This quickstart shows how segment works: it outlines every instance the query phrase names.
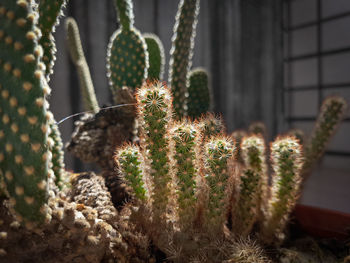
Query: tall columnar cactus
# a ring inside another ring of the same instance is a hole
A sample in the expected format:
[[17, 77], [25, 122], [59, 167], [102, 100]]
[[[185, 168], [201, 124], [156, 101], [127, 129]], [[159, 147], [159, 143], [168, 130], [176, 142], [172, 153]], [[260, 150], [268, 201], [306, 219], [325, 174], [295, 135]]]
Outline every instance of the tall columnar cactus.
[[142, 173], [142, 157], [139, 148], [131, 145], [126, 145], [118, 151], [116, 156], [116, 160], [120, 168], [123, 173], [124, 178], [127, 183], [133, 190], [135, 194], [135, 197], [142, 201], [145, 201], [147, 196], [146, 197], [147, 192], [144, 181]]
[[18, 215], [18, 219], [27, 222], [42, 222], [47, 215], [45, 206], [48, 196], [48, 187], [47, 182], [48, 174], [52, 175], [52, 171], [47, 167], [52, 158], [47, 145], [49, 127], [47, 109], [48, 105], [46, 97], [50, 90], [44, 77], [44, 65], [40, 62], [42, 58], [42, 49], [39, 45], [40, 31], [36, 26], [36, 16], [33, 10], [35, 2], [23, 0], [16, 1], [10, 0], [2, 0], [0, 5], [0, 94], [0, 113], [1, 117], [0, 126], [0, 168], [4, 177], [7, 190], [10, 196], [11, 203]]
[[147, 46], [147, 50], [149, 55], [149, 60], [148, 79], [152, 81], [153, 80], [159, 80], [163, 78], [165, 61], [164, 47], [159, 37], [153, 34], [148, 33], [143, 35]]
[[266, 165], [265, 146], [264, 139], [259, 135], [251, 135], [253, 136], [243, 137], [241, 144], [241, 150], [244, 166], [240, 180], [240, 189], [239, 198], [234, 209], [233, 224], [235, 234], [246, 236], [250, 233], [259, 216], [262, 203], [265, 199], [268, 183], [267, 170]]
[[178, 203], [179, 207], [178, 212], [181, 225], [191, 225], [194, 218], [195, 212], [194, 208], [197, 200], [196, 192], [197, 184], [199, 178], [197, 178], [199, 170], [199, 148], [200, 134], [198, 128], [192, 124], [184, 123], [176, 124], [171, 132], [172, 139], [174, 143], [174, 148], [175, 170], [178, 189], [177, 196], [178, 194]]
[[142, 127], [141, 134], [141, 144], [142, 144], [146, 163], [149, 167], [149, 177], [153, 179], [153, 191], [152, 196], [153, 202], [153, 206], [156, 216], [163, 217], [165, 216], [169, 197], [171, 192], [170, 185], [171, 180], [170, 171], [171, 166], [169, 162], [169, 138], [168, 129], [171, 122], [172, 110], [171, 103], [172, 103], [170, 91], [160, 83], [148, 83], [138, 90], [137, 94], [137, 98], [139, 117], [139, 121]]
[[[132, 4], [131, 0], [115, 0], [118, 11], [121, 28], [112, 35], [108, 48], [107, 55], [107, 69], [111, 87], [115, 97], [116, 95], [116, 91], [121, 89], [124, 86], [134, 89], [141, 86], [147, 78], [148, 69], [149, 65], [147, 48], [145, 40], [137, 29], [133, 25], [133, 19]], [[117, 101], [116, 96], [115, 99]]]
[[300, 174], [302, 166], [302, 155], [301, 146], [296, 138], [292, 137], [278, 137], [271, 145], [271, 157], [272, 167], [274, 171], [270, 196], [265, 212], [265, 219], [262, 227], [261, 238], [263, 242], [270, 244], [279, 241], [284, 238], [283, 231], [285, 226], [288, 221], [290, 213], [296, 202], [301, 182]]
[[314, 129], [310, 138], [305, 145], [305, 161], [303, 167], [303, 173], [306, 177], [312, 167], [323, 154], [328, 143], [330, 139], [335, 132], [340, 123], [343, 118], [347, 108], [347, 104], [345, 100], [341, 97], [337, 96], [332, 96], [325, 99], [321, 107], [320, 112], [315, 125]]
[[188, 106], [187, 112], [188, 116], [194, 118], [198, 118], [203, 114], [209, 111], [211, 98], [210, 97], [210, 92], [209, 88], [208, 75], [207, 71], [201, 68], [194, 68], [189, 74], [189, 82], [188, 93], [187, 108]]
[[79, 31], [76, 21], [72, 18], [68, 18], [66, 21], [66, 26], [68, 45], [72, 61], [75, 65], [78, 72], [81, 90], [82, 95], [85, 109], [97, 113], [99, 109], [98, 103], [96, 97], [95, 92], [88, 65], [85, 58], [80, 38]]
[[235, 150], [233, 141], [227, 138], [220, 136], [215, 136], [206, 143], [205, 148], [205, 161], [207, 169], [207, 174], [204, 176], [209, 190], [209, 198], [207, 212], [207, 221], [210, 227], [217, 228], [221, 228], [226, 219], [227, 213], [226, 209], [228, 208], [228, 183], [230, 175], [229, 168], [229, 162]]
[[191, 65], [192, 54], [194, 45], [195, 31], [199, 9], [199, 0], [181, 0], [179, 4], [174, 30], [174, 34], [172, 40], [172, 47], [170, 52], [169, 77], [168, 83], [170, 84], [174, 98], [173, 103], [175, 113], [179, 116], [185, 115], [186, 111], [186, 101], [188, 82], [188, 76]]
[[38, 8], [39, 14], [39, 27], [41, 31], [42, 35], [38, 43], [43, 47], [43, 61], [46, 66], [45, 74], [48, 81], [53, 71], [53, 67], [55, 60], [56, 47], [53, 35], [52, 35], [55, 31], [56, 26], [59, 24], [59, 18], [62, 14], [62, 9], [66, 4], [67, 0], [40, 0]]

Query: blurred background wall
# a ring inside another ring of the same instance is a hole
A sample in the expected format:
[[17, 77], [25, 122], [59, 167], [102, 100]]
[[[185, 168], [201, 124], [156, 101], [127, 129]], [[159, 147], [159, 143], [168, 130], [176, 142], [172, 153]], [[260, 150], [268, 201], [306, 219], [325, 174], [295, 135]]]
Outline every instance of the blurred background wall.
[[[193, 67], [201, 66], [209, 70], [214, 100], [214, 111], [223, 115], [229, 131], [239, 128], [245, 128], [253, 121], [260, 120], [266, 123], [270, 140], [279, 132], [283, 132], [292, 127], [298, 127], [310, 132], [321, 101], [324, 96], [336, 92], [350, 99], [349, 71], [350, 67], [350, 13], [350, 1], [344, 0], [201, 0], [200, 11], [193, 61]], [[106, 76], [106, 51], [110, 36], [118, 27], [113, 0], [70, 0], [65, 13], [76, 18], [80, 31], [84, 50], [88, 62], [100, 105], [111, 103], [111, 97]], [[347, 136], [350, 132], [350, 124], [347, 120], [342, 126], [330, 145], [330, 150], [317, 170], [308, 181], [301, 203], [350, 212], [350, 141]], [[55, 73], [50, 82], [52, 88], [51, 105], [57, 120], [82, 111], [77, 74], [69, 58], [65, 41], [64, 19], [56, 32], [58, 54], [55, 69]], [[164, 44], [167, 64], [168, 66], [172, 32], [179, 0], [134, 0], [135, 25], [142, 33], [152, 32], [158, 35]], [[67, 153], [66, 158], [67, 168], [78, 172], [94, 167], [82, 164]], [[73, 130], [73, 118], [60, 124], [64, 142], [68, 141]], [[327, 54], [339, 49], [345, 52], [332, 55]], [[168, 78], [168, 67], [166, 66], [164, 81]], [[339, 19], [329, 20], [331, 16]], [[306, 85], [314, 88], [307, 89]]]

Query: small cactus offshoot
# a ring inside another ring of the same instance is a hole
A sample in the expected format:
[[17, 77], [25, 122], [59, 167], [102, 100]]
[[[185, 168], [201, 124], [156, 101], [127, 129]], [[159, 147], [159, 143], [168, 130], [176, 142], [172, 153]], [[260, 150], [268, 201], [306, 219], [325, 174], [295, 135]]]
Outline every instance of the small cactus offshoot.
[[159, 80], [163, 78], [164, 71], [165, 59], [164, 48], [162, 43], [158, 36], [157, 36], [153, 34], [147, 33], [143, 35], [147, 46], [147, 50], [149, 55], [149, 58], [148, 79], [152, 81], [157, 80]]

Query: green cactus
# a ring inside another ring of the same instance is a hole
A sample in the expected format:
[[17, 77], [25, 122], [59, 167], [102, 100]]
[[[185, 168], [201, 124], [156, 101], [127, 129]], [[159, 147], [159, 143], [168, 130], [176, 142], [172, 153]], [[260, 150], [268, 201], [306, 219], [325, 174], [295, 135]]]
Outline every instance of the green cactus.
[[40, 31], [36, 26], [36, 16], [33, 9], [34, 2], [23, 0], [16, 1], [10, 0], [5, 0], [0, 3], [0, 86], [1, 115], [0, 130], [0, 168], [4, 177], [7, 190], [10, 196], [10, 201], [20, 220], [22, 219], [26, 222], [43, 222], [47, 214], [45, 205], [48, 199], [47, 186], [47, 176], [53, 172], [47, 167], [51, 160], [47, 142], [49, 128], [46, 97], [50, 91], [45, 79], [43, 70], [45, 66], [41, 63], [42, 50], [39, 45]]
[[173, 105], [176, 115], [180, 117], [186, 114], [186, 101], [188, 82], [188, 76], [191, 65], [192, 54], [194, 45], [195, 30], [197, 22], [197, 18], [199, 11], [199, 0], [181, 0], [176, 17], [176, 22], [174, 28], [174, 33], [172, 41], [172, 47], [170, 52], [169, 75], [168, 83], [170, 84], [174, 98]]
[[194, 118], [198, 118], [203, 114], [209, 111], [211, 98], [210, 97], [210, 93], [208, 79], [208, 74], [206, 70], [199, 68], [194, 68], [189, 74], [189, 79], [188, 96], [187, 105], [188, 109], [187, 112], [188, 116]]
[[263, 197], [267, 191], [268, 183], [265, 152], [265, 146], [264, 139], [259, 135], [253, 135], [248, 137], [243, 137], [241, 144], [241, 152], [245, 167], [240, 178], [240, 191], [238, 201], [234, 210], [233, 227], [234, 225], [234, 233], [242, 236], [247, 236], [251, 231], [260, 214], [261, 202], [266, 200]]
[[62, 9], [66, 4], [67, 0], [40, 0], [38, 8], [39, 15], [39, 27], [41, 31], [42, 35], [39, 42], [43, 49], [43, 61], [46, 67], [45, 73], [47, 81], [49, 81], [49, 77], [53, 72], [53, 66], [56, 59], [55, 55], [56, 51], [56, 47], [53, 35], [52, 35], [55, 31], [56, 26], [59, 24], [59, 18], [62, 14]]
[[209, 197], [207, 213], [207, 219], [209, 226], [214, 228], [218, 227], [220, 228], [226, 219], [226, 215], [228, 190], [228, 182], [230, 175], [228, 166], [230, 159], [233, 155], [235, 149], [233, 140], [220, 136], [216, 136], [208, 141], [205, 146], [205, 161], [208, 172], [205, 177], [209, 190]]
[[309, 140], [306, 142], [304, 150], [305, 154], [305, 161], [303, 167], [303, 176], [307, 176], [309, 174], [311, 167], [317, 162], [324, 152], [327, 145], [330, 139], [334, 134], [336, 130], [344, 116], [347, 108], [347, 104], [345, 100], [341, 97], [337, 96], [330, 96], [324, 100], [321, 107], [320, 112]]
[[171, 122], [172, 111], [170, 91], [160, 83], [154, 84], [150, 83], [143, 86], [137, 93], [137, 98], [139, 118], [143, 128], [141, 131], [141, 140], [145, 142], [144, 151], [145, 160], [150, 167], [149, 172], [150, 176], [153, 180], [153, 191], [152, 195], [154, 211], [160, 218], [165, 216], [169, 197], [171, 192], [170, 185], [171, 177], [169, 171], [171, 166], [169, 162], [169, 143], [168, 128]]
[[133, 190], [137, 199], [144, 201], [146, 198], [146, 193], [147, 193], [143, 179], [142, 173], [141, 160], [141, 155], [138, 147], [133, 146], [129, 145], [126, 145], [118, 151], [116, 156], [116, 160], [119, 166], [126, 181]]
[[99, 108], [94, 89], [93, 84], [91, 77], [89, 68], [85, 58], [80, 38], [79, 30], [76, 21], [72, 18], [66, 18], [66, 26], [68, 45], [72, 61], [75, 65], [78, 72], [81, 90], [82, 95], [85, 109], [88, 111], [92, 111], [96, 114], [99, 110]]
[[158, 36], [148, 33], [147, 34], [143, 34], [143, 36], [146, 42], [148, 54], [149, 54], [149, 64], [148, 75], [148, 79], [153, 80], [159, 80], [163, 78], [165, 61], [164, 48], [162, 43]]
[[270, 197], [267, 204], [265, 212], [265, 219], [262, 226], [261, 237], [262, 241], [267, 244], [277, 243], [284, 239], [283, 231], [286, 224], [288, 222], [289, 216], [297, 200], [301, 181], [300, 173], [303, 164], [301, 146], [296, 138], [292, 137], [278, 137], [271, 145], [271, 155], [272, 167], [274, 171], [272, 182]]
[[107, 57], [107, 69], [111, 87], [116, 101], [117, 101], [116, 95], [116, 91], [121, 89], [124, 86], [134, 89], [141, 86], [147, 78], [148, 69], [149, 65], [147, 48], [145, 40], [137, 29], [133, 27], [132, 10], [132, 5], [130, 0], [115, 0], [118, 11], [121, 24], [121, 29], [117, 30], [112, 36], [108, 46]]
[[199, 169], [199, 162], [198, 149], [200, 137], [198, 129], [194, 125], [186, 123], [176, 124], [171, 133], [174, 144], [174, 158], [176, 162], [175, 166], [178, 189], [178, 200], [179, 210], [178, 212], [181, 226], [185, 224], [189, 225], [194, 218], [194, 211], [193, 207], [195, 207], [197, 196], [196, 198], [197, 177]]

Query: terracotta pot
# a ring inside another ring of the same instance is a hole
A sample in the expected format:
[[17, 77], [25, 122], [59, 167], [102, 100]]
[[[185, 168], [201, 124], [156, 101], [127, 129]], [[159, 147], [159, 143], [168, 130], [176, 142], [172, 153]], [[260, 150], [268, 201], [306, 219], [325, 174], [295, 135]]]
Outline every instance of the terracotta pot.
[[335, 238], [343, 240], [349, 238], [350, 234], [350, 214], [310, 206], [302, 205], [298, 204], [295, 209], [294, 214], [294, 218], [296, 219], [296, 223], [300, 226], [302, 230], [316, 237], [329, 238]]

